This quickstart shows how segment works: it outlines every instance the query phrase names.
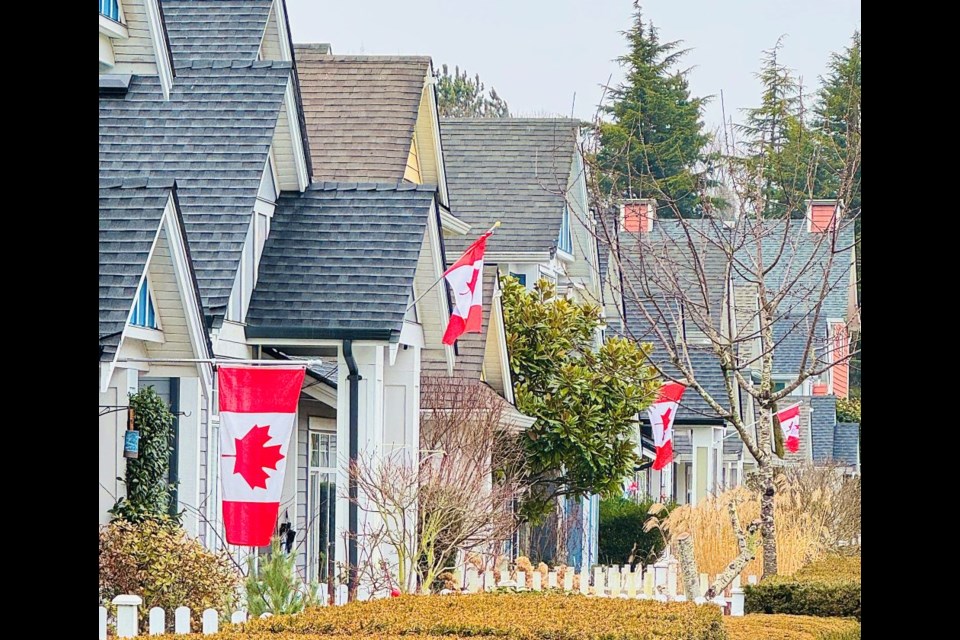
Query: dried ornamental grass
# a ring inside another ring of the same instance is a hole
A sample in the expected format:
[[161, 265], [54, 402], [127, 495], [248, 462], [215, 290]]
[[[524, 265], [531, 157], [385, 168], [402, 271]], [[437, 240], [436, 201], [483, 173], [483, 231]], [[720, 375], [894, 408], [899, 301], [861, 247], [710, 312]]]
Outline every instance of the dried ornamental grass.
[[724, 619], [729, 640], [861, 640], [861, 626], [856, 620], [805, 616], [752, 614], [741, 617], [728, 617]]
[[[688, 603], [672, 603], [548, 594], [478, 594], [466, 596], [413, 596], [349, 604], [339, 607], [314, 608], [295, 616], [279, 616], [250, 622], [243, 629], [253, 637], [266, 633], [322, 634], [384, 637], [392, 635], [415, 634], [438, 636], [494, 636], [516, 640], [568, 640], [612, 638], [635, 640], [682, 638], [689, 640], [722, 640], [726, 637], [719, 608]], [[245, 637], [226, 635], [222, 638]]]

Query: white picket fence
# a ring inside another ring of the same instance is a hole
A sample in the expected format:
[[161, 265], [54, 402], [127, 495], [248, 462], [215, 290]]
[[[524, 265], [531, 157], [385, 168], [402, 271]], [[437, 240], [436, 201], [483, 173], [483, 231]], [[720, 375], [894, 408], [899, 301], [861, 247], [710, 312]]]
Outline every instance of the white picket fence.
[[[670, 558], [650, 566], [645, 570], [628, 566], [595, 566], [592, 573], [587, 568], [579, 573], [578, 589], [574, 589], [574, 571], [565, 571], [562, 576], [556, 571], [548, 571], [545, 576], [539, 571], [532, 572], [528, 581], [526, 572], [516, 571], [512, 580], [510, 572], [504, 569], [498, 583], [492, 570], [480, 572], [471, 567], [458, 579], [468, 593], [495, 590], [499, 588], [536, 591], [559, 590], [597, 597], [649, 599], [665, 602], [688, 600], [687, 596], [678, 592], [678, 562]], [[141, 598], [134, 595], [119, 595], [112, 601], [116, 608], [116, 634], [119, 639], [138, 636]], [[191, 629], [191, 609], [181, 606], [173, 611], [174, 633], [200, 632], [205, 635], [217, 633], [221, 622], [218, 612], [212, 609], [203, 610], [201, 629]], [[722, 608], [727, 615], [744, 616], [744, 594], [738, 576], [724, 594], [719, 595], [708, 602]], [[148, 635], [159, 635], [166, 631], [167, 611], [155, 606], [148, 611]], [[99, 609], [99, 640], [107, 640], [108, 611], [102, 605]], [[231, 623], [242, 623], [248, 619], [247, 611], [236, 611], [230, 617]], [[699, 574], [699, 593], [705, 593], [710, 583], [708, 574]], [[708, 604], [705, 598], [699, 596], [692, 599], [699, 604]], [[757, 577], [747, 576], [747, 584], [757, 584]]]

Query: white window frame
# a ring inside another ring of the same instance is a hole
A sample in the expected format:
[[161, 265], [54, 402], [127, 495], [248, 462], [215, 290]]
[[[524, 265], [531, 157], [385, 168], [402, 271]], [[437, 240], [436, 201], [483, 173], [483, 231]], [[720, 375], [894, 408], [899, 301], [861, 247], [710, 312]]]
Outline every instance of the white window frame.
[[[307, 548], [307, 571], [308, 581], [316, 581], [319, 576], [319, 548], [322, 542], [319, 538], [320, 529], [317, 525], [318, 514], [314, 514], [312, 507], [318, 499], [314, 494], [314, 477], [318, 483], [325, 477], [327, 482], [332, 484], [333, 490], [328, 497], [328, 504], [332, 503], [335, 510], [337, 503], [337, 466], [339, 441], [336, 441], [329, 454], [332, 458], [327, 466], [313, 465], [314, 439], [315, 435], [320, 443], [323, 435], [337, 437], [336, 419], [313, 416], [308, 416], [307, 455], [306, 465], [307, 469], [307, 492], [306, 517], [308, 541]], [[335, 553], [336, 547], [336, 518], [334, 517], [329, 535]]]

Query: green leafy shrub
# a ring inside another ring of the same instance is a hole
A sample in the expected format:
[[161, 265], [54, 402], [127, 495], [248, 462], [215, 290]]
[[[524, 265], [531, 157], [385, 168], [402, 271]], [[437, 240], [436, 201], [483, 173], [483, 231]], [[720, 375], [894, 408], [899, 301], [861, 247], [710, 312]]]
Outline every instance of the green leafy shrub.
[[99, 534], [99, 598], [102, 603], [108, 603], [119, 594], [135, 594], [143, 599], [142, 611], [158, 606], [170, 611], [180, 606], [190, 607], [195, 619], [194, 624], [197, 629], [203, 609], [212, 608], [226, 614], [235, 604], [240, 575], [226, 555], [209, 552], [197, 540], [189, 538], [175, 522], [159, 519], [135, 523], [118, 520], [102, 528]]
[[599, 512], [599, 563], [604, 564], [620, 564], [641, 562], [645, 565], [655, 560], [663, 550], [665, 542], [662, 532], [656, 528], [649, 531], [644, 531], [644, 525], [649, 516], [648, 512], [654, 501], [649, 500], [639, 503], [620, 497], [601, 500]]
[[724, 622], [730, 640], [769, 640], [774, 638], [778, 640], [861, 640], [861, 627], [859, 622], [849, 619], [800, 616], [753, 614], [740, 617], [725, 617]]
[[790, 577], [774, 576], [755, 586], [748, 586], [745, 591], [747, 612], [804, 615], [827, 617], [854, 617], [861, 620], [861, 585], [859, 557], [832, 557], [808, 565]]
[[298, 613], [308, 606], [317, 604], [314, 594], [315, 590], [304, 584], [295, 573], [295, 555], [282, 550], [278, 538], [273, 538], [269, 556], [249, 559], [249, 570], [245, 585], [248, 612], [253, 616], [258, 617], [264, 613], [269, 613], [274, 615]]
[[172, 448], [174, 417], [166, 403], [151, 386], [129, 396], [129, 405], [134, 412], [134, 428], [140, 432], [139, 457], [127, 460], [125, 478], [126, 496], [119, 499], [110, 512], [114, 517], [133, 522], [168, 516], [172, 486], [169, 482], [169, 461]]

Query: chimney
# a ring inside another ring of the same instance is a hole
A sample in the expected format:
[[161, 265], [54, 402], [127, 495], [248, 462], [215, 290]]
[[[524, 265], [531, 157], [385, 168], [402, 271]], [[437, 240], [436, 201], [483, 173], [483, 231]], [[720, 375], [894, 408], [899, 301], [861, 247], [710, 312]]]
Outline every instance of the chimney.
[[806, 211], [807, 231], [813, 233], [821, 233], [835, 230], [837, 225], [837, 221], [841, 218], [843, 210], [842, 202], [835, 199], [817, 199], [806, 201]]
[[624, 230], [631, 233], [642, 234], [652, 231], [654, 218], [656, 217], [657, 200], [653, 199], [626, 199], [621, 206], [621, 223]]

